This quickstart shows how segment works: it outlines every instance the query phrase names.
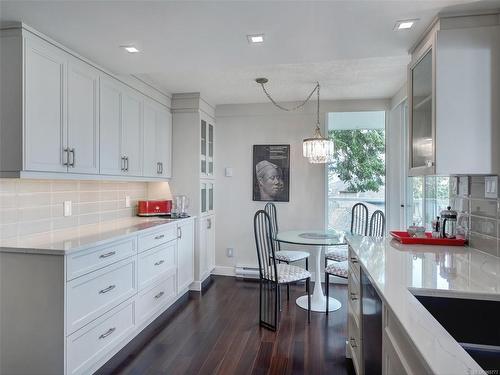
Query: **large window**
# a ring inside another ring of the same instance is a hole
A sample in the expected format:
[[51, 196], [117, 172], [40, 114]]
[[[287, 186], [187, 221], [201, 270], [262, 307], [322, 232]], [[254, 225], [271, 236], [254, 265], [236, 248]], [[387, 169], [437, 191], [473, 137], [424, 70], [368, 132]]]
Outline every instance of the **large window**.
[[376, 209], [385, 212], [385, 111], [364, 111], [362, 112], [334, 112], [328, 114], [328, 136], [334, 140], [335, 146], [335, 162], [328, 165], [327, 188], [328, 199], [327, 220], [328, 228], [346, 231], [350, 231], [351, 212], [352, 206], [356, 203], [361, 202], [368, 206], [370, 216]]

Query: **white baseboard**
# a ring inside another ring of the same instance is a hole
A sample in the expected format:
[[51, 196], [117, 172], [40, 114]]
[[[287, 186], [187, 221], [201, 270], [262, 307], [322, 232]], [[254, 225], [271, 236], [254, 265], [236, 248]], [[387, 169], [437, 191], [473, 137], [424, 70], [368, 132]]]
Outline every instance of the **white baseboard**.
[[216, 266], [212, 272], [213, 275], [230, 276], [235, 276], [235, 269], [234, 267], [222, 266]]

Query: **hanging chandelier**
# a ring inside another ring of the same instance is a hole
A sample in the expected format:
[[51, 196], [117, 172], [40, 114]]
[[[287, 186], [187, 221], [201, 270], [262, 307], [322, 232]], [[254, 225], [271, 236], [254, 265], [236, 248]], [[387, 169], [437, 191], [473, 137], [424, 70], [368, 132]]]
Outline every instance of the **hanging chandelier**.
[[317, 93], [316, 121], [316, 125], [313, 137], [304, 139], [303, 142], [303, 156], [308, 158], [309, 162], [317, 164], [320, 163], [329, 163], [333, 162], [334, 150], [334, 144], [333, 140], [324, 137], [321, 132], [320, 125], [320, 85], [318, 81], [314, 88], [304, 101], [293, 107], [289, 108], [282, 106], [274, 100], [265, 88], [265, 84], [268, 82], [268, 78], [257, 78], [255, 81], [260, 84], [265, 94], [271, 102], [274, 105], [278, 108], [285, 111], [293, 111], [303, 107], [310, 99], [315, 92]]

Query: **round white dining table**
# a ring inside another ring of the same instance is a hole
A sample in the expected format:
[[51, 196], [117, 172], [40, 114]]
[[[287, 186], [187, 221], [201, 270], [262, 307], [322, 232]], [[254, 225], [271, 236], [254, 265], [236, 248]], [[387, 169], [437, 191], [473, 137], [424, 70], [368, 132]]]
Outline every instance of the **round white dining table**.
[[[276, 242], [307, 246], [305, 250], [309, 252], [314, 261], [314, 273], [315, 281], [314, 290], [311, 299], [311, 310], [317, 312], [326, 312], [326, 298], [323, 292], [321, 281], [321, 274], [325, 272], [321, 267], [321, 262], [323, 249], [330, 246], [337, 246], [346, 244], [345, 239], [345, 233], [333, 230], [324, 231], [318, 230], [298, 230], [294, 231], [288, 231], [278, 232], [275, 237]], [[334, 311], [340, 309], [341, 305], [340, 301], [330, 297], [329, 300], [329, 311]], [[304, 309], [308, 309], [308, 299], [306, 295], [297, 298], [296, 302], [298, 306]]]

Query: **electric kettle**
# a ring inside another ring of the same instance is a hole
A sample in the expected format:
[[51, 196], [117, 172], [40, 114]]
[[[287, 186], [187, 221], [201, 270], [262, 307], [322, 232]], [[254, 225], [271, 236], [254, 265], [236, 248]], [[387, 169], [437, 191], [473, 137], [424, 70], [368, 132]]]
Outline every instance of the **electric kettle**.
[[446, 210], [441, 211], [440, 215], [440, 219], [441, 237], [444, 238], [448, 238], [452, 239], [456, 237], [457, 219], [458, 216], [457, 211], [451, 209], [451, 206], [448, 206]]

